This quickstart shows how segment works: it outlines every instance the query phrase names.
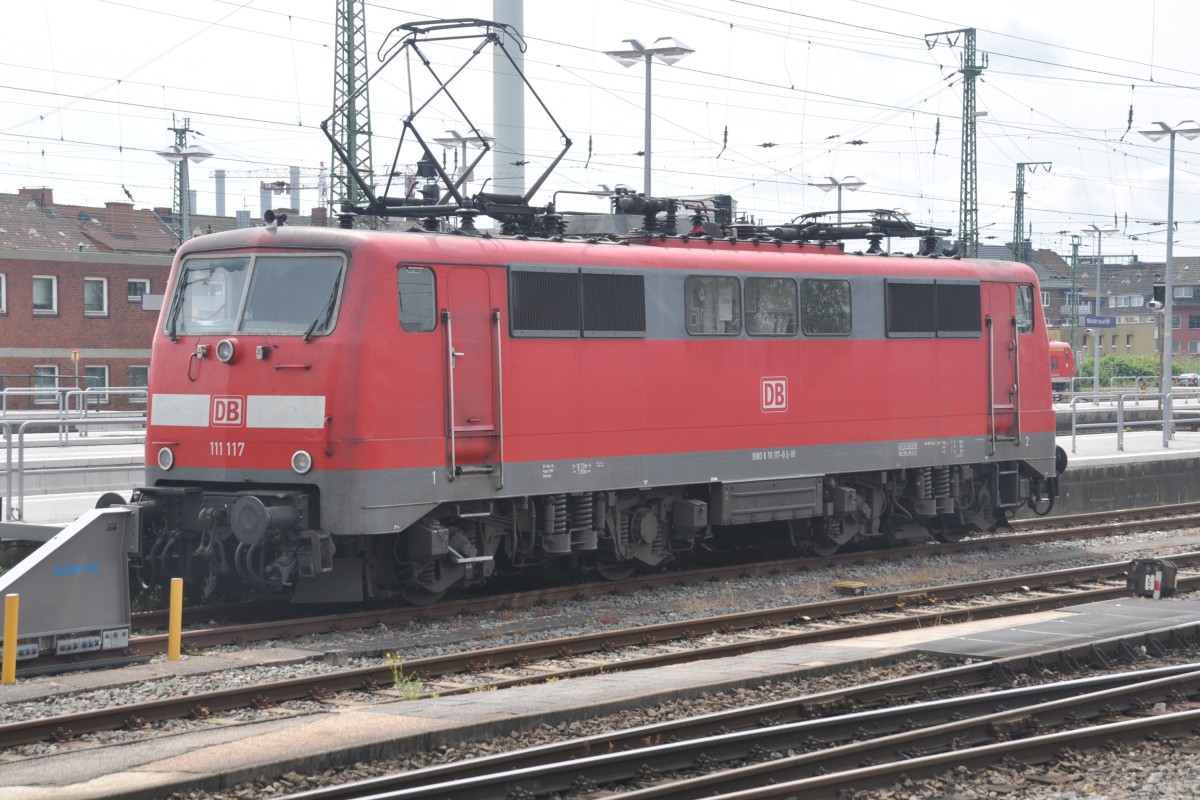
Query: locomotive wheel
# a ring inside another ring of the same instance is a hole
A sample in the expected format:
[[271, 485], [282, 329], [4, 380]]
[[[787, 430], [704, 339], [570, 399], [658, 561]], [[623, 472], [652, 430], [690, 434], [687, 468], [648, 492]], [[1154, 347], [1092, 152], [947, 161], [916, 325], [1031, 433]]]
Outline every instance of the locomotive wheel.
[[433, 605], [441, 601], [446, 595], [448, 590], [434, 591], [418, 586], [407, 587], [403, 592], [402, 597], [407, 604], [420, 607], [424, 607]]
[[823, 534], [819, 534], [812, 541], [810, 547], [812, 553], [817, 556], [822, 557], [828, 557], [833, 555], [839, 551], [841, 544], [831, 539]]
[[638, 570], [638, 563], [633, 561], [621, 562], [609, 562], [602, 560], [597, 560], [596, 565], [597, 572], [603, 579], [611, 581], [618, 581], [625, 580], [633, 576]]
[[970, 529], [964, 526], [956, 526], [952, 527], [948, 524], [932, 525], [930, 531], [936, 540], [943, 543], [956, 543], [962, 540], [970, 533]]

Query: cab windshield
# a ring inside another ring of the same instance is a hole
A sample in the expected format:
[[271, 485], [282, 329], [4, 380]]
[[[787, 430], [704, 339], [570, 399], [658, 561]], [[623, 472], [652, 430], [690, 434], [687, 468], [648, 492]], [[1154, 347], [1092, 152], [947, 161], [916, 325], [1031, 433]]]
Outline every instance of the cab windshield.
[[191, 258], [184, 262], [174, 298], [165, 322], [165, 332], [173, 338], [183, 335], [251, 333], [292, 334], [308, 337], [328, 333], [334, 326], [345, 260], [339, 255], [246, 255]]

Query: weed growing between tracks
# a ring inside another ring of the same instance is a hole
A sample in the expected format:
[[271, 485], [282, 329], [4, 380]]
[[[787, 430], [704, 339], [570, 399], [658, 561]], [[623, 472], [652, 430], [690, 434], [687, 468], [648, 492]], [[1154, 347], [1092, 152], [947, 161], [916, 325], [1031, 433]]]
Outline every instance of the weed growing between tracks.
[[403, 661], [391, 652], [385, 654], [386, 663], [392, 672], [394, 685], [396, 689], [404, 700], [416, 700], [422, 695], [423, 683], [416, 674], [405, 674], [403, 670]]

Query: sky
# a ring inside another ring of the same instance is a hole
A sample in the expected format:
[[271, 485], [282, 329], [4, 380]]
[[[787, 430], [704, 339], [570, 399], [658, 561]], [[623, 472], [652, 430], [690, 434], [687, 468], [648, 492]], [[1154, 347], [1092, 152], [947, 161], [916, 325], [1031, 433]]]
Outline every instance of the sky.
[[[1200, 7], [1194, 0], [1010, 0], [1006, 2], [733, 0], [524, 0], [524, 64], [530, 83], [573, 145], [531, 202], [547, 204], [555, 191], [590, 191], [606, 185], [642, 189], [645, 79], [643, 64], [625, 68], [604, 54], [633, 37], [646, 44], [671, 36], [696, 51], [677, 63], [652, 67], [653, 193], [662, 197], [730, 193], [741, 212], [767, 224], [785, 223], [802, 213], [836, 210], [839, 193], [812, 186], [855, 177], [866, 185], [841, 194], [844, 209], [902, 209], [915, 223], [957, 230], [960, 221], [963, 35], [929, 35], [974, 27], [978, 62], [988, 59], [976, 85], [979, 224], [982, 244], [1012, 242], [1018, 164], [1025, 166], [1025, 232], [1035, 246], [1069, 254], [1072, 235], [1082, 235], [1081, 256], [1093, 253], [1098, 240], [1086, 225], [1117, 228], [1099, 242], [1103, 253], [1162, 261], [1166, 242], [1169, 146], [1139, 134], [1153, 123], [1200, 119], [1200, 63], [1194, 47]], [[173, 168], [156, 153], [176, 141], [172, 128], [190, 127], [189, 140], [214, 154], [189, 170], [198, 214], [216, 213], [215, 169], [226, 170], [225, 213], [245, 208], [258, 217], [260, 181], [288, 180], [289, 166], [302, 169], [302, 211], [318, 206], [320, 177], [333, 152], [319, 125], [333, 113], [336, 0], [191, 0], [185, 4], [140, 0], [25, 0], [7, 4], [0, 36], [0, 193], [47, 185], [58, 203], [98, 206], [131, 198], [138, 208], [172, 205]], [[401, 55], [379, 70], [369, 89], [375, 174], [408, 170], [420, 155], [402, 121], [429, 98], [432, 85], [420, 62]], [[438, 96], [412, 119], [423, 138], [445, 137], [447, 130], [493, 130], [490, 47], [450, 83], [461, 108]], [[369, 71], [399, 38], [395, 26], [438, 19], [493, 18], [492, 2], [382, 0], [364, 4]], [[1175, 172], [1175, 256], [1200, 256], [1200, 142], [1177, 136]], [[563, 148], [559, 132], [531, 95], [526, 96], [526, 182], [531, 185]], [[477, 39], [422, 46], [437, 74], [448, 77], [466, 61]], [[514, 155], [492, 151], [477, 168], [467, 193], [479, 192], [485, 177], [508, 170]], [[563, 195], [560, 209], [594, 210], [593, 200]]]

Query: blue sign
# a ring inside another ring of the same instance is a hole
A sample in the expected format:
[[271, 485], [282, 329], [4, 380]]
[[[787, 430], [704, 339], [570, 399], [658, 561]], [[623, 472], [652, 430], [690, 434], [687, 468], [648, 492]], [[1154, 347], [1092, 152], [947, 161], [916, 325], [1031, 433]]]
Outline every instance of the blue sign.
[[1095, 327], [1111, 328], [1116, 326], [1116, 316], [1084, 316], [1083, 321], [1084, 326]]

